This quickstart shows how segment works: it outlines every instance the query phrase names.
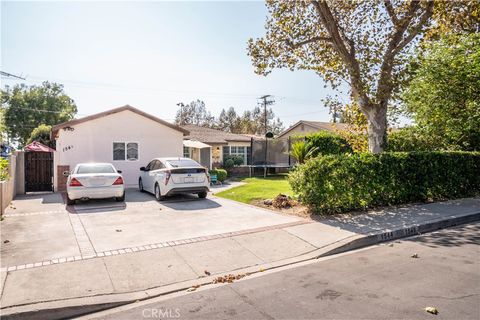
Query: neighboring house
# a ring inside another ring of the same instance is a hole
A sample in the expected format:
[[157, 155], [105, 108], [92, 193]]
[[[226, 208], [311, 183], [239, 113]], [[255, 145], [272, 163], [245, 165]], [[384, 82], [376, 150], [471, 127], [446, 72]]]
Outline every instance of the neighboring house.
[[219, 130], [192, 125], [185, 125], [181, 127], [191, 133], [186, 135], [183, 143], [184, 147], [183, 152], [184, 156], [195, 160], [208, 168], [217, 167], [222, 165], [226, 156], [231, 155], [236, 155], [244, 158], [244, 165], [250, 164], [251, 146], [252, 137], [244, 135], [226, 132]]
[[322, 131], [326, 131], [335, 132], [335, 129], [345, 130], [347, 129], [347, 125], [343, 123], [334, 123], [328, 122], [310, 121], [300, 120], [280, 134], [277, 138], [282, 139], [287, 139], [291, 136], [300, 135], [304, 135], [315, 132]]
[[161, 157], [182, 157], [183, 137], [189, 133], [187, 130], [160, 119], [128, 105], [82, 118], [55, 125], [52, 129], [52, 136], [56, 141], [56, 150], [54, 154], [54, 190], [59, 191], [65, 190], [66, 179], [63, 175], [64, 171], [73, 170], [76, 164], [86, 162], [108, 162], [113, 164], [117, 169], [121, 171], [127, 186], [136, 186], [139, 175], [139, 167], [147, 165], [152, 158]]

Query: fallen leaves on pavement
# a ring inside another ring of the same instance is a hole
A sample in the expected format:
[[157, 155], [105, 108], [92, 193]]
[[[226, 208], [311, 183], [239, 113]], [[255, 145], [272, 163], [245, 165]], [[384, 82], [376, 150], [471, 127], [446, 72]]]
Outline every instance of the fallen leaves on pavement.
[[195, 285], [193, 286], [188, 289], [187, 288], [187, 292], [191, 292], [194, 291], [200, 287], [202, 285]]
[[235, 281], [235, 280], [239, 280], [248, 275], [246, 274], [236, 274], [238, 275], [231, 274], [227, 274], [229, 275], [221, 276], [220, 276], [214, 279], [213, 282], [214, 284], [221, 283], [231, 283]]

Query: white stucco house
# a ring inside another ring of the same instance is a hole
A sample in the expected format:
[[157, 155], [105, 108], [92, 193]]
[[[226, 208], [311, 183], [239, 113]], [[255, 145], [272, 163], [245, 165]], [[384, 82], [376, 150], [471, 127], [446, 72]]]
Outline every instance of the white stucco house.
[[126, 104], [125, 106], [56, 125], [52, 128], [52, 136], [56, 141], [56, 150], [54, 154], [54, 191], [64, 191], [66, 179], [63, 175], [64, 170], [73, 170], [76, 164], [84, 162], [108, 162], [113, 164], [117, 169], [121, 170], [127, 187], [136, 186], [139, 174], [139, 167], [147, 165], [152, 158], [161, 157], [181, 157], [183, 153], [183, 136], [189, 134], [188, 130], [172, 124]]

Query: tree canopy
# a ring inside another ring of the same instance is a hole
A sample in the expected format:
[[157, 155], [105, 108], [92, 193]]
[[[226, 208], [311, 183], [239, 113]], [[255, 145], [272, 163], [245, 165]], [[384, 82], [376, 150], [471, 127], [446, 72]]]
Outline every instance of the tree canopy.
[[421, 132], [436, 144], [435, 148], [444, 149], [480, 150], [480, 33], [465, 35], [452, 35], [445, 37], [438, 41], [428, 44], [413, 63], [411, 80], [403, 93], [403, 100], [407, 112], [413, 119]]
[[[472, 13], [465, 10], [453, 11], [468, 4], [479, 5], [474, 1], [458, 1], [448, 5], [442, 5], [439, 1], [391, 0], [345, 1], [324, 0], [300, 1], [283, 1], [267, 0], [266, 4], [269, 11], [266, 24], [266, 33], [263, 38], [248, 40], [248, 52], [251, 57], [255, 72], [262, 75], [267, 75], [275, 68], [310, 70], [317, 73], [329, 84], [335, 88], [343, 81], [348, 83], [353, 97], [368, 121], [368, 136], [369, 150], [373, 152], [382, 151], [386, 141], [387, 119], [387, 108], [392, 95], [398, 88], [409, 57], [421, 39], [420, 35], [431, 25], [431, 18], [441, 16], [437, 11], [446, 10], [461, 17]], [[448, 19], [450, 29], [462, 19]], [[439, 19], [437, 25], [444, 21]]]
[[176, 114], [175, 120], [175, 124], [179, 125], [183, 125], [192, 124], [199, 126], [210, 127], [214, 120], [214, 118], [209, 111], [208, 112], [203, 101], [197, 99], [187, 104], [182, 102], [178, 103], [179, 109]]
[[[175, 120], [175, 124], [180, 125], [193, 124], [199, 126], [207, 127], [233, 133], [244, 134], [254, 134], [261, 135], [265, 134], [265, 125], [264, 121], [265, 113], [263, 109], [257, 106], [250, 110], [246, 110], [241, 116], [237, 113], [234, 107], [230, 107], [227, 109], [222, 109], [217, 119], [207, 110], [204, 102], [199, 99], [188, 104], [180, 103], [176, 104], [181, 108], [177, 112]], [[284, 130], [283, 124], [277, 116], [276, 118], [272, 109], [268, 107], [267, 112], [267, 129], [275, 135], [277, 135]]]
[[48, 82], [44, 82], [41, 86], [27, 86], [23, 84], [16, 85], [11, 89], [2, 90], [2, 107], [5, 111], [4, 116], [6, 131], [10, 138], [18, 141], [21, 145], [25, 145], [33, 130], [42, 124], [49, 125], [53, 125], [71, 120], [77, 112], [77, 108], [73, 100], [65, 94], [62, 85]]
[[34, 141], [40, 142], [41, 143], [52, 148], [55, 148], [55, 140], [51, 140], [51, 138], [50, 134], [52, 126], [48, 125], [41, 124], [31, 132], [30, 138], [26, 141], [26, 145]]

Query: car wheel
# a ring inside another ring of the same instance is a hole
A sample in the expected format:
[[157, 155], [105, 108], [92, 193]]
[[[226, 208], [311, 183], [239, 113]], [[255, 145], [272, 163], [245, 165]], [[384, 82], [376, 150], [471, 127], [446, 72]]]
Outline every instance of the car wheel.
[[75, 204], [75, 200], [70, 199], [68, 195], [68, 193], [66, 198], [67, 202], [67, 205], [73, 205]]
[[201, 198], [206, 198], [207, 196], [207, 192], [200, 192], [199, 194], [198, 192], [198, 197]]
[[158, 184], [155, 184], [155, 189], [154, 187], [155, 195], [156, 200], [161, 201], [162, 201], [166, 198], [165, 197], [161, 195], [161, 193], [160, 188]]
[[144, 192], [143, 183], [141, 178], [140, 177], [138, 184], [139, 190], [140, 192]]
[[123, 202], [125, 199], [125, 193], [122, 193], [124, 194], [120, 197], [116, 197], [115, 200], [118, 202]]

